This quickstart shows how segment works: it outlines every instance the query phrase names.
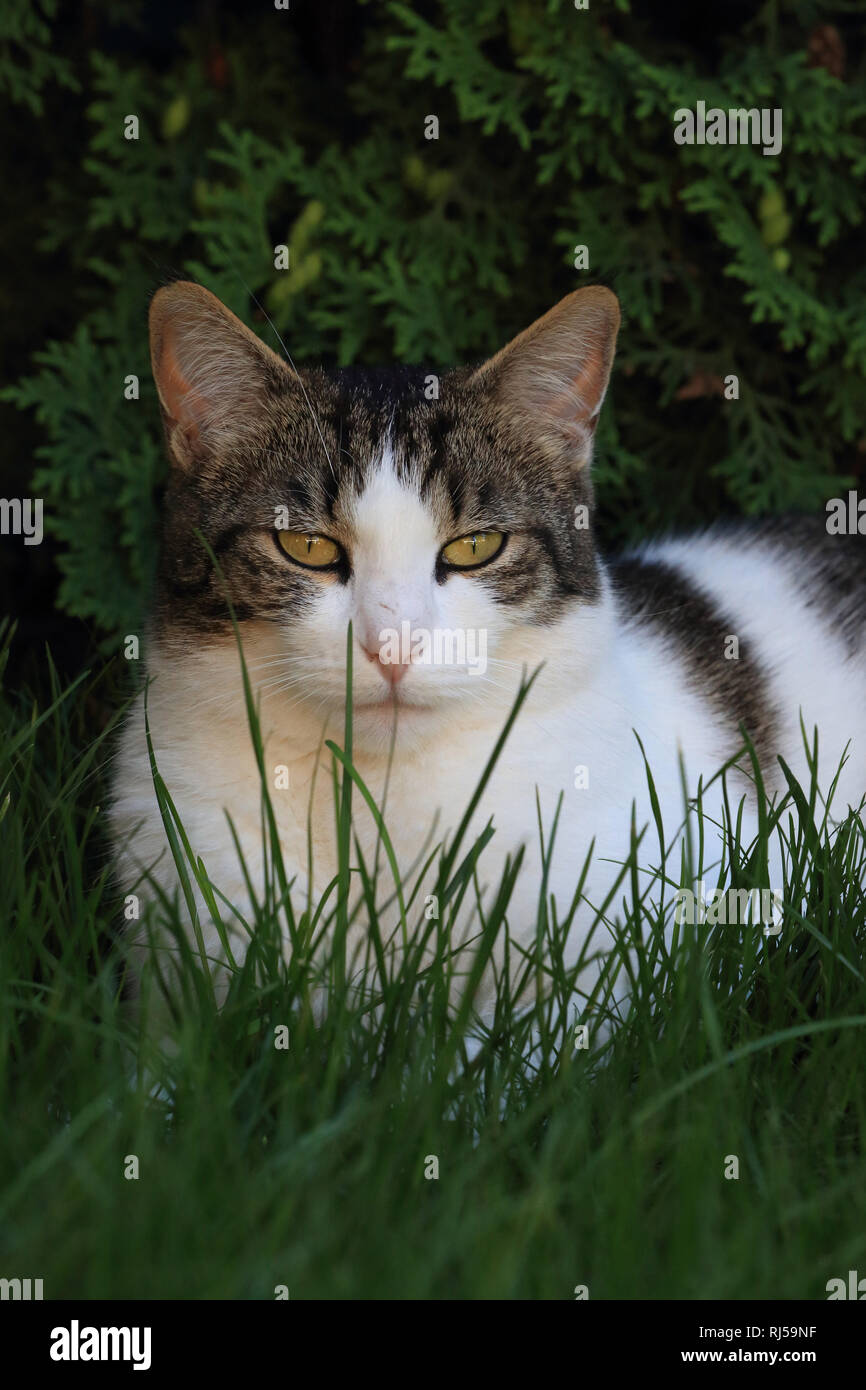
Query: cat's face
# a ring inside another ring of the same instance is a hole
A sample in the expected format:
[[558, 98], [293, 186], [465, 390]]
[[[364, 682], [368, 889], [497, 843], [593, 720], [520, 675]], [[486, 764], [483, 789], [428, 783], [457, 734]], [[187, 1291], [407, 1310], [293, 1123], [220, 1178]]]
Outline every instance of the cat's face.
[[[156, 633], [178, 660], [190, 645], [233, 642], [227, 594], [243, 631], [268, 631], [268, 667], [251, 672], [264, 688], [321, 714], [344, 707], [347, 628], [352, 623], [355, 726], [359, 737], [374, 742], [386, 736], [395, 720], [420, 732], [441, 728], [458, 710], [503, 690], [511, 703], [523, 664], [534, 664], [549, 632], [577, 605], [593, 605], [601, 593], [598, 567], [588, 519], [592, 499], [588, 468], [592, 434], [608, 377], [618, 319], [616, 300], [599, 288], [570, 296], [483, 367], [436, 376], [423, 370], [300, 372], [268, 350], [205, 290], [182, 282], [158, 292], [151, 310], [152, 353], [173, 469], [167, 496]], [[217, 560], [216, 568], [196, 532], [204, 537]]]

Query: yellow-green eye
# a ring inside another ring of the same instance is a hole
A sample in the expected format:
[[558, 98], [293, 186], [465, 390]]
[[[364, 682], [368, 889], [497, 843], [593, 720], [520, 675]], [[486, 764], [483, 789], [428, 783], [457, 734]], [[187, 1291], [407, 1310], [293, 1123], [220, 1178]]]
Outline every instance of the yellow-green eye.
[[505, 538], [503, 533], [496, 531], [474, 532], [459, 538], [446, 545], [441, 552], [442, 559], [450, 566], [466, 569], [479, 566], [494, 557], [502, 548]]
[[338, 544], [329, 538], [311, 534], [278, 529], [276, 533], [280, 546], [289, 557], [297, 563], [307, 567], [320, 569], [329, 567], [336, 563], [342, 553]]

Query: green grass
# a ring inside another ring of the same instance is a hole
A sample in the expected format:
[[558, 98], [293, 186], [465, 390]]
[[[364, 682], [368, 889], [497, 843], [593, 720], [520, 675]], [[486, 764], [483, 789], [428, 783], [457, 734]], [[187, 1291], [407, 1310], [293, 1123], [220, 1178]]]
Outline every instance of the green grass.
[[[108, 758], [118, 702], [111, 671], [61, 691], [50, 670], [38, 700], [3, 695], [0, 770], [0, 1276], [43, 1277], [46, 1298], [270, 1298], [284, 1284], [293, 1298], [573, 1298], [576, 1285], [588, 1285], [591, 1298], [824, 1298], [826, 1280], [866, 1266], [864, 900], [866, 833], [861, 813], [831, 832], [814, 778], [765, 812], [758, 844], [742, 846], [732, 803], [722, 885], [758, 883], [772, 836], [786, 840], [787, 911], [782, 934], [762, 944], [757, 928], [682, 927], [670, 956], [659, 944], [677, 885], [699, 866], [701, 830], [696, 820], [692, 864], [663, 862], [654, 885], [625, 864], [608, 916], [620, 919], [618, 941], [592, 1004], [602, 1014], [630, 972], [633, 1000], [607, 1043], [574, 1049], [572, 985], [559, 954], [573, 904], [553, 904], [540, 882], [537, 946], [523, 956], [510, 945], [511, 971], [540, 988], [528, 1014], [513, 1010], [509, 975], [501, 977], [495, 1018], [479, 1049], [465, 1050], [473, 1011], [447, 1003], [456, 962], [449, 950], [449, 922], [473, 898], [489, 832], [476, 845], [454, 842], [437, 855], [441, 917], [427, 922], [412, 882], [394, 885], [385, 828], [378, 864], [360, 862], [351, 825], [374, 811], [351, 763], [350, 727], [333, 754], [340, 870], [324, 904], [295, 902], [263, 807], [271, 873], [244, 966], [235, 971], [226, 1007], [216, 1010], [195, 940], [185, 950], [175, 907], [162, 905], [177, 934], [181, 999], [170, 1058], [150, 1043], [123, 999], [118, 933], [124, 904], [113, 883], [103, 827]], [[197, 878], [227, 927], [242, 930], [194, 856], [155, 768], [166, 823], [191, 891]], [[508, 895], [522, 864], [515, 859], [483, 917], [478, 969], [506, 926]], [[352, 880], [362, 883], [368, 958], [352, 962], [345, 954]], [[381, 902], [390, 895], [399, 906], [396, 940], [381, 927]], [[280, 933], [291, 933], [296, 950], [287, 965], [278, 948]], [[327, 1015], [314, 1019], [315, 989], [328, 993]], [[290, 1027], [289, 1049], [274, 1047], [274, 1028]], [[739, 1157], [739, 1180], [724, 1178], [727, 1155]], [[139, 1179], [124, 1178], [126, 1156], [138, 1157]], [[545, 855], [556, 854], [554, 827], [545, 827]], [[424, 1178], [430, 1155], [438, 1157], [439, 1180]], [[663, 845], [671, 827], [645, 831]]]

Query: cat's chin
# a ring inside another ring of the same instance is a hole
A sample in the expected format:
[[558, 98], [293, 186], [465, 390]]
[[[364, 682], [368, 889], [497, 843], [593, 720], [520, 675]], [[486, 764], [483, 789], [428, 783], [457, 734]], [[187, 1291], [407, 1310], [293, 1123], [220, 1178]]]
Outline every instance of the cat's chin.
[[435, 713], [437, 706], [427, 703], [418, 703], [401, 700], [384, 699], [375, 701], [353, 701], [353, 715], [385, 720], [390, 723], [394, 721], [395, 716], [399, 722], [408, 717]]
[[378, 758], [388, 756], [394, 747], [402, 754], [416, 753], [441, 740], [446, 715], [440, 703], [411, 703], [405, 700], [395, 703], [389, 699], [385, 700], [353, 703], [353, 737], [355, 754]]
[[398, 740], [402, 734], [408, 734], [413, 740], [427, 731], [434, 733], [442, 716], [441, 704], [385, 699], [376, 701], [363, 701], [353, 702], [353, 724], [357, 739], [361, 744], [370, 741], [378, 747], [383, 741], [388, 742], [396, 730]]

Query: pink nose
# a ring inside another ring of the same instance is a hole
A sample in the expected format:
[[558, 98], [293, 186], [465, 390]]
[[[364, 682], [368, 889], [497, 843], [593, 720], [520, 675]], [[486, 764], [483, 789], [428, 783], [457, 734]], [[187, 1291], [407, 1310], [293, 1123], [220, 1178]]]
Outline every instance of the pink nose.
[[369, 660], [377, 665], [384, 679], [394, 687], [403, 679], [409, 668], [408, 663], [392, 662], [382, 662], [378, 651], [371, 651], [362, 644], [362, 649]]

